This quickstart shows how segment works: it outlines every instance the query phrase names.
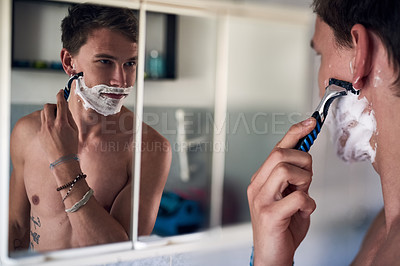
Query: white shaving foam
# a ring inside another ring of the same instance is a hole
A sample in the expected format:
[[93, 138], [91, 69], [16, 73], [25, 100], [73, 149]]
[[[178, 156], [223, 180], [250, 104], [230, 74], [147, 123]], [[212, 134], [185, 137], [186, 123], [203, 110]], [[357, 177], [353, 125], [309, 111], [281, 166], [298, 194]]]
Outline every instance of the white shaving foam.
[[373, 86], [376, 88], [382, 85], [383, 81], [381, 77], [380, 76], [381, 70], [377, 70], [375, 73], [373, 82]]
[[[86, 110], [89, 108], [105, 116], [112, 115], [118, 113], [121, 109], [123, 105], [124, 100], [128, 94], [133, 90], [133, 86], [126, 88], [113, 87], [102, 84], [91, 87], [91, 88], [87, 87], [82, 76], [77, 81], [77, 87], [74, 92], [81, 97], [83, 101], [83, 105]], [[102, 94], [121, 94], [126, 95], [120, 99], [116, 99], [108, 97]]]
[[354, 69], [353, 68], [353, 64], [352, 59], [349, 64], [350, 68], [351, 75], [352, 73], [353, 75]]
[[376, 131], [376, 121], [374, 113], [365, 97], [358, 99], [358, 96], [351, 93], [349, 95], [338, 98], [333, 103], [331, 107], [325, 123], [326, 123], [331, 134], [332, 140], [337, 150], [337, 153], [340, 158], [347, 162], [367, 161], [374, 162], [376, 154], [376, 144], [373, 148], [370, 143], [371, 138]]

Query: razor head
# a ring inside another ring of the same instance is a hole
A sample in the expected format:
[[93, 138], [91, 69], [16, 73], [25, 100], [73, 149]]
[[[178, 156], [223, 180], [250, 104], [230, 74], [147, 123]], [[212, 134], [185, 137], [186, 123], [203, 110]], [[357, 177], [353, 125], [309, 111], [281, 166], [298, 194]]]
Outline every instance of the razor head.
[[295, 149], [305, 151], [303, 152], [308, 152], [310, 148], [313, 144], [321, 130], [323, 124], [328, 113], [328, 110], [331, 104], [336, 98], [347, 95], [350, 92], [358, 96], [360, 92], [353, 87], [352, 83], [332, 78], [329, 78], [329, 85], [325, 89], [325, 93], [320, 102], [316, 110], [312, 115], [316, 120], [316, 127], [306, 136], [299, 140], [299, 141], [295, 147]]
[[329, 81], [329, 85], [325, 88], [325, 93], [319, 105], [316, 110], [320, 113], [322, 124], [325, 119], [327, 115], [328, 111], [329, 108], [334, 99], [338, 98], [339, 97], [347, 95], [349, 93], [351, 93], [355, 95], [359, 95], [359, 90], [354, 89], [352, 83], [332, 78], [330, 78]]
[[72, 84], [72, 82], [80, 77], [84, 76], [83, 75], [83, 72], [80, 72], [76, 74], [72, 76], [71, 76], [67, 83], [67, 84], [64, 89], [64, 96], [65, 100], [68, 100], [69, 97]]
[[329, 85], [336, 85], [346, 89], [348, 91], [356, 95], [359, 95], [359, 90], [357, 90], [353, 87], [352, 83], [336, 79], [332, 78], [330, 78], [329, 81]]

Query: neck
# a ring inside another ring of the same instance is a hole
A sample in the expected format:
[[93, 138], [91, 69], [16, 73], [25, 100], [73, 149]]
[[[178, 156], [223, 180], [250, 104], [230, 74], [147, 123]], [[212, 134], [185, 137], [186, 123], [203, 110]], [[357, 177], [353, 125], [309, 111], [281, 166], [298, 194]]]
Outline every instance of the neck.
[[378, 135], [376, 136], [377, 142], [377, 154], [374, 166], [380, 176], [381, 180], [384, 204], [386, 223], [387, 230], [389, 230], [395, 222], [400, 220], [400, 165], [398, 162], [398, 158], [400, 158], [400, 143], [399, 139], [400, 129], [400, 116], [396, 115], [400, 110], [400, 98], [394, 95], [393, 96], [393, 91], [382, 91], [375, 99], [377, 103], [375, 110], [377, 121]]

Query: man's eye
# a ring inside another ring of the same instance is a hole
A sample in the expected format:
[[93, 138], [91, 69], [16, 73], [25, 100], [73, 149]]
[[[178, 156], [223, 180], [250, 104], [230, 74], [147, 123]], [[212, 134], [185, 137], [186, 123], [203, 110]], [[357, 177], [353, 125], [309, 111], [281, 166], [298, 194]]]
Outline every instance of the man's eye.
[[103, 64], [110, 64], [111, 62], [111, 61], [106, 59], [102, 59], [98, 61], [101, 62]]
[[124, 65], [128, 66], [132, 67], [130, 66], [136, 66], [136, 62], [135, 61], [132, 61], [128, 62]]

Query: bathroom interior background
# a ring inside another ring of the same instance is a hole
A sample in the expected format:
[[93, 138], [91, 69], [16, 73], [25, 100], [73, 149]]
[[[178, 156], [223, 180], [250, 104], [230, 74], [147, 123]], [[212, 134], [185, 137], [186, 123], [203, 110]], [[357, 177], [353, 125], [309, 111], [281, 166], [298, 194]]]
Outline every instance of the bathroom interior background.
[[[313, 31], [313, 15], [310, 10], [310, 22], [307, 26], [290, 23], [235, 18], [230, 20], [228, 95], [227, 131], [223, 204], [223, 226], [250, 222], [246, 190], [252, 175], [266, 158], [272, 148], [291, 125], [310, 115], [318, 102], [316, 79], [318, 62], [308, 45]], [[176, 22], [176, 78], [150, 77], [145, 82], [144, 107], [144, 120], [156, 129], [170, 141], [173, 149], [173, 161], [165, 190], [197, 203], [201, 208], [198, 218], [202, 219], [200, 230], [207, 227], [212, 149], [220, 149], [212, 141], [214, 103], [218, 105], [218, 100], [214, 99], [214, 88], [217, 29], [215, 19], [179, 16]], [[313, 156], [314, 177], [310, 192], [317, 203], [317, 209], [313, 215], [309, 234], [299, 249], [296, 258], [297, 265], [340, 265], [349, 264], [356, 253], [369, 223], [382, 206], [379, 178], [368, 163], [348, 165], [337, 159], [327, 131], [323, 129], [311, 151]], [[14, 26], [26, 29], [21, 36], [15, 35], [14, 49], [21, 52], [13, 55], [14, 59], [58, 61], [61, 43], [55, 42], [60, 39], [59, 22], [65, 13], [65, 5], [52, 4], [36, 12], [24, 13], [24, 19], [36, 23], [19, 25], [17, 21]], [[12, 89], [11, 121], [12, 127], [20, 117], [40, 108], [45, 102], [54, 102], [56, 92], [64, 87], [68, 78], [62, 70], [39, 69], [14, 67], [12, 71]], [[147, 23], [146, 55], [150, 60], [152, 50], [159, 53], [158, 60], [163, 60], [166, 17], [154, 14], [149, 16]], [[310, 1], [267, 1], [278, 2], [289, 9], [298, 8], [307, 9]], [[36, 42], [26, 45], [25, 38], [34, 33]], [[133, 111], [134, 95], [127, 99], [127, 106]], [[238, 2], [261, 3], [261, 1], [233, 1]], [[243, 261], [247, 260], [247, 252], [241, 252], [245, 257]], [[103, 149], [113, 149], [109, 146]]]

